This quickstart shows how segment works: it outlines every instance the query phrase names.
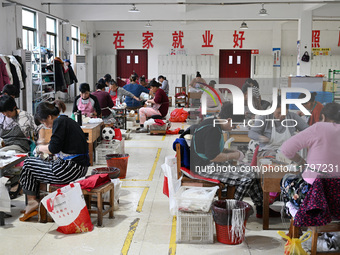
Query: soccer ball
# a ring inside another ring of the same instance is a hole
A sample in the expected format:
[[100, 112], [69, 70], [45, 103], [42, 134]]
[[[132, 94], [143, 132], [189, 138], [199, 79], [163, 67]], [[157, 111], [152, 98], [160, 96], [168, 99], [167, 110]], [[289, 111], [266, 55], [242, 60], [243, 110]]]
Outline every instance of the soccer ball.
[[254, 140], [250, 140], [249, 144], [248, 145], [248, 150], [249, 150], [253, 153], [254, 153], [256, 148], [259, 144], [259, 142]]
[[115, 132], [113, 128], [109, 127], [105, 127], [102, 131], [102, 138], [105, 140], [112, 140], [115, 136]]

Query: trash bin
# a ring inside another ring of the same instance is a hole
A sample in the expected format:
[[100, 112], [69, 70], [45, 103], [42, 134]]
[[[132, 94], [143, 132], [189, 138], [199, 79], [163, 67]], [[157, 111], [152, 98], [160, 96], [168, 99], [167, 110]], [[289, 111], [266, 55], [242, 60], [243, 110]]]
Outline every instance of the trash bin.
[[129, 154], [109, 154], [107, 155], [106, 156], [107, 166], [110, 167], [116, 167], [120, 169], [120, 173], [119, 178], [122, 179], [126, 178], [127, 166], [128, 162]]
[[110, 179], [115, 179], [119, 177], [120, 175], [120, 169], [116, 167], [103, 167], [99, 168], [96, 168], [91, 171], [91, 175], [100, 174], [108, 174]]
[[230, 245], [240, 244], [243, 242], [245, 235], [245, 229], [247, 220], [253, 212], [252, 206], [245, 202], [236, 200], [218, 200], [213, 203], [212, 208], [213, 220], [214, 218], [216, 229], [217, 241], [226, 244], [232, 244]]

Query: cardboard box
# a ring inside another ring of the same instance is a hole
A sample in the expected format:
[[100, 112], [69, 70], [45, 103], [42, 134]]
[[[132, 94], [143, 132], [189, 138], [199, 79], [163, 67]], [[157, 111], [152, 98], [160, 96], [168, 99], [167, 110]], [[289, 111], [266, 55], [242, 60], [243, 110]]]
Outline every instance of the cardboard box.
[[332, 92], [336, 92], [337, 88], [337, 84], [335, 83], [333, 87], [333, 82], [329, 82], [325, 81], [323, 83], [323, 91]]

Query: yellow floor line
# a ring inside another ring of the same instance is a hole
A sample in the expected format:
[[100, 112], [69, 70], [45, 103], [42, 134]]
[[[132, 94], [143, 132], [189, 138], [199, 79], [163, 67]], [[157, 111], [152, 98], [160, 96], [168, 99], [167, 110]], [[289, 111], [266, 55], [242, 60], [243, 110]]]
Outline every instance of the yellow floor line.
[[144, 188], [143, 192], [139, 201], [138, 204], [136, 211], [137, 212], [141, 212], [142, 210], [143, 205], [147, 194], [149, 189], [149, 187], [145, 187], [147, 188]]
[[121, 186], [121, 188], [150, 188], [147, 186]]
[[165, 134], [164, 136], [163, 136], [161, 141], [164, 141], [166, 136]]
[[171, 235], [170, 239], [169, 250], [168, 255], [175, 255], [176, 253], [176, 226], [177, 220], [175, 215], [173, 218], [172, 224]]
[[158, 148], [158, 149], [154, 163], [152, 168], [148, 179], [121, 179], [121, 181], [151, 181], [153, 180], [153, 176], [156, 169], [157, 165], [160, 155], [162, 148]]
[[121, 252], [122, 255], [124, 255], [128, 254], [129, 249], [135, 232], [137, 227], [140, 220], [140, 218], [136, 218], [130, 225], [130, 228], [126, 238], [123, 246]]

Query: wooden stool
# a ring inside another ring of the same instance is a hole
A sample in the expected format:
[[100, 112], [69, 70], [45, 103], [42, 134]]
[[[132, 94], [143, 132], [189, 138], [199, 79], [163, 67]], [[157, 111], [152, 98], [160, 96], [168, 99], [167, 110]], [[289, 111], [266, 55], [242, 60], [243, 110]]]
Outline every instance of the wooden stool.
[[[97, 226], [102, 226], [103, 218], [103, 216], [109, 213], [109, 218], [113, 218], [114, 216], [114, 184], [111, 182], [108, 183], [89, 191], [83, 189], [82, 191], [84, 195], [88, 210], [90, 214], [93, 213], [98, 215], [98, 219]], [[110, 190], [110, 197], [109, 202], [104, 202], [103, 199], [102, 195]], [[97, 202], [96, 200], [97, 209], [92, 209], [91, 205], [94, 201], [95, 202], [92, 198], [93, 194], [97, 196]], [[104, 205], [109, 205], [109, 207], [105, 210], [103, 210]]]
[[[89, 191], [84, 189], [82, 190], [86, 203], [90, 216], [92, 212], [93, 213], [98, 215], [97, 226], [102, 226], [103, 216], [109, 212], [109, 218], [114, 218], [114, 183], [110, 182]], [[53, 222], [52, 218], [48, 217], [47, 210], [42, 204], [39, 211], [40, 215], [40, 223], [44, 223], [52, 221]], [[49, 193], [51, 193], [65, 185], [56, 185], [50, 184], [49, 189]], [[110, 195], [109, 202], [104, 202], [102, 196], [102, 195], [110, 190]], [[97, 195], [97, 201], [91, 199], [93, 195]], [[97, 205], [97, 209], [92, 209], [92, 205], [93, 203]], [[104, 205], [110, 205], [107, 209], [103, 211]]]
[[[324, 226], [315, 226], [309, 227], [312, 231], [312, 240], [311, 251], [311, 255], [315, 255], [319, 254], [320, 255], [333, 254], [337, 254], [339, 253], [329, 252], [317, 252], [317, 246], [318, 234], [321, 232], [339, 232], [340, 230], [340, 222], [338, 221], [334, 221]], [[290, 222], [290, 227], [288, 236], [292, 238], [299, 238], [301, 232], [299, 227], [297, 227], [293, 225], [294, 221], [292, 218]]]

